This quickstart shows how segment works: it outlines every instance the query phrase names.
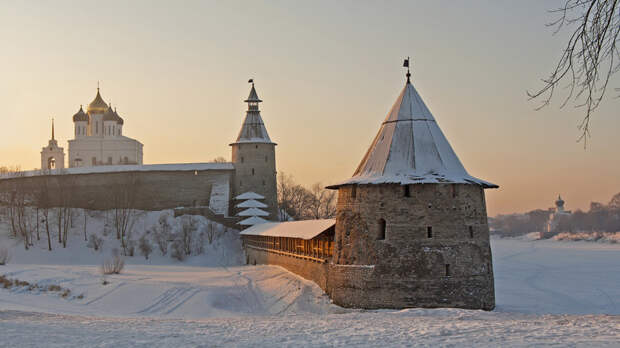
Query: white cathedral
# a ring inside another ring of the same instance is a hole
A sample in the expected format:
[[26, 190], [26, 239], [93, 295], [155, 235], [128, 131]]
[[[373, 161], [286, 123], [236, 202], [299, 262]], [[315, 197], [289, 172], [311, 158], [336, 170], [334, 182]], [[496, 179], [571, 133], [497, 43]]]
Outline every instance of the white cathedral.
[[[74, 139], [68, 141], [69, 147], [68, 167], [83, 167], [103, 165], [110, 165], [143, 164], [143, 144], [136, 140], [123, 135], [122, 130], [124, 121], [115, 110], [104, 101], [97, 87], [97, 93], [95, 98], [88, 106], [85, 113], [81, 105], [78, 112], [73, 116], [74, 128]], [[64, 149], [58, 146], [54, 138], [53, 123], [52, 126], [52, 138], [47, 146], [41, 150], [41, 169], [64, 169]]]

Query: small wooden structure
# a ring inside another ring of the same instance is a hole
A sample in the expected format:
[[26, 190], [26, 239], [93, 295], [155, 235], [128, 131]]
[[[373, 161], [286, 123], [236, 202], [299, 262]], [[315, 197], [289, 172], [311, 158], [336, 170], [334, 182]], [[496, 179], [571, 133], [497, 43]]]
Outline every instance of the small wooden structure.
[[326, 219], [324, 220], [311, 220], [287, 222], [282, 222], [266, 223], [255, 225], [241, 232], [244, 248], [248, 248], [288, 256], [306, 259], [318, 262], [325, 262], [331, 258], [333, 254], [335, 223], [335, 219]]

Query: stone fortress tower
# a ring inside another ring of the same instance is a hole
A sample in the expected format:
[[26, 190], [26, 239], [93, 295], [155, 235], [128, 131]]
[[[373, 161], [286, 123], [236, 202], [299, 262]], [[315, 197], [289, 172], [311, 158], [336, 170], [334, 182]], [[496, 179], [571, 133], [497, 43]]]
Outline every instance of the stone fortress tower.
[[54, 121], [52, 120], [51, 138], [49, 141], [47, 146], [42, 148], [41, 155], [41, 169], [64, 169], [64, 158], [65, 156], [63, 148], [58, 146], [58, 142], [55, 138], [54, 125]]
[[275, 150], [276, 143], [272, 142], [268, 134], [260, 113], [259, 105], [262, 101], [257, 94], [253, 80], [249, 80], [252, 85], [249, 96], [245, 101], [248, 105], [246, 116], [235, 142], [230, 144], [232, 148], [232, 160], [235, 170], [232, 188], [232, 198], [246, 192], [255, 192], [265, 197], [264, 203], [269, 207], [264, 209], [270, 213], [266, 220], [278, 221], [277, 194], [276, 167]]
[[341, 280], [333, 283], [329, 293], [334, 302], [349, 307], [374, 308], [431, 307], [454, 307], [491, 310], [495, 305], [492, 263], [484, 189], [499, 187], [469, 175], [448, 142], [431, 113], [410, 81], [409, 71], [405, 85], [352, 178], [327, 188], [338, 189], [338, 196], [333, 265], [353, 269], [374, 269], [362, 277], [343, 275]]

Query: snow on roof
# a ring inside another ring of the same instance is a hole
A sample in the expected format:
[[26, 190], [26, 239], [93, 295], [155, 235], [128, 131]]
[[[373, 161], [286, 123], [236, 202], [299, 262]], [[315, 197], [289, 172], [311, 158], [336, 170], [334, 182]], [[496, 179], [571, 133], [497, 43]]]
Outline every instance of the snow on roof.
[[249, 191], [235, 197], [236, 200], [244, 200], [248, 199], [251, 200], [264, 199], [265, 197], [261, 195], [254, 192]]
[[265, 208], [269, 207], [265, 204], [256, 200], [252, 199], [245, 201], [236, 205], [236, 207], [241, 208]]
[[268, 221], [260, 217], [254, 216], [251, 217], [246, 219], [239, 222], [238, 224], [241, 225], [248, 226], [252, 226], [260, 224], [268, 223]]
[[240, 216], [269, 216], [269, 213], [257, 208], [249, 208], [238, 213], [237, 215]]
[[240, 235], [252, 235], [259, 236], [282, 237], [298, 238], [302, 239], [309, 240], [317, 236], [336, 224], [336, 219], [324, 219], [322, 220], [309, 220], [285, 222], [269, 222], [258, 225], [255, 225], [241, 232]]
[[336, 188], [342, 185], [353, 184], [371, 184], [394, 183], [406, 184], [429, 183], [453, 183], [476, 184], [488, 188], [497, 188], [497, 185], [470, 176], [465, 169], [438, 125], [435, 119], [412, 84], [408, 81], [381, 126], [377, 135], [355, 172], [352, 178], [327, 188]]
[[232, 163], [189, 163], [167, 164], [137, 165], [108, 165], [85, 167], [78, 167], [61, 169], [43, 170], [24, 171], [17, 175], [13, 174], [0, 176], [0, 179], [10, 178], [20, 176], [62, 175], [67, 174], [89, 174], [100, 173], [148, 171], [192, 171], [215, 170], [234, 170]]

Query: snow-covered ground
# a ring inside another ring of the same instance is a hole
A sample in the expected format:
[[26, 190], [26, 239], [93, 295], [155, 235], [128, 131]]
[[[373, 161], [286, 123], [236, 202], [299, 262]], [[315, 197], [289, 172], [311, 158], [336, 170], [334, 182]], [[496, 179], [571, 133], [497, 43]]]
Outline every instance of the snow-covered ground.
[[87, 249], [76, 231], [67, 250], [49, 252], [38, 243], [33, 250], [25, 251], [19, 243], [11, 248], [12, 260], [7, 266], [0, 266], [0, 274], [45, 286], [55, 284], [71, 290], [71, 296], [64, 298], [53, 292], [29, 291], [25, 288], [0, 289], [0, 346], [38, 347], [43, 346], [160, 347], [208, 346], [263, 347], [334, 346], [537, 346], [541, 345], [619, 347], [620, 338], [620, 245], [582, 242], [536, 241], [521, 239], [492, 239], [496, 287], [497, 309], [491, 312], [450, 309], [421, 309], [366, 311], [345, 309], [332, 305], [324, 293], [314, 284], [298, 277], [277, 266], [241, 266], [242, 256], [233, 231], [206, 247], [204, 254], [193, 256], [183, 262], [159, 255], [156, 249], [149, 261], [140, 256], [128, 258], [124, 273], [106, 277], [107, 285], [103, 285], [99, 267], [103, 253]]

